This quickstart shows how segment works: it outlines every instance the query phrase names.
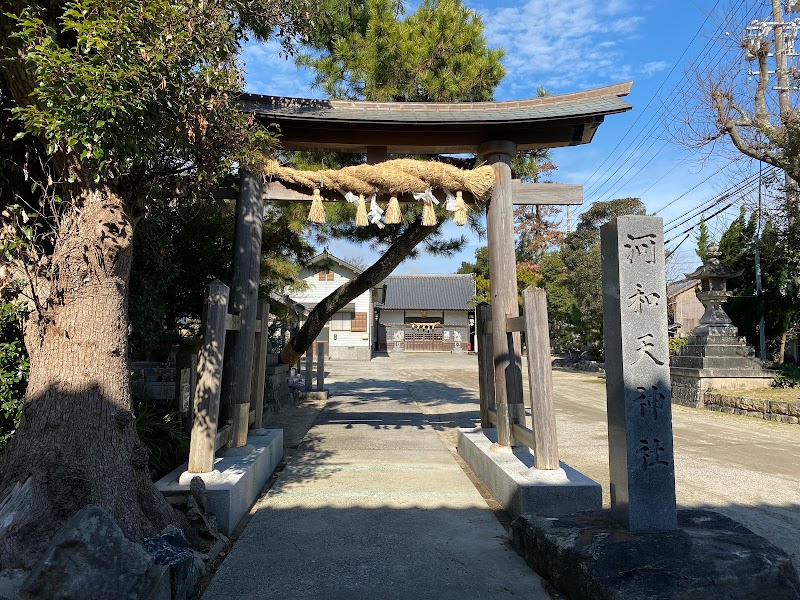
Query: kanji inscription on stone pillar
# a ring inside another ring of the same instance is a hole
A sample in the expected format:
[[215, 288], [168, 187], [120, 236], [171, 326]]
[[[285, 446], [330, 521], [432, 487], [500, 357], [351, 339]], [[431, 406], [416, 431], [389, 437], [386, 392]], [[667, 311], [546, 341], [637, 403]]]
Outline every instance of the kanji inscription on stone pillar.
[[601, 239], [605, 361], [608, 417], [609, 456], [612, 515], [632, 531], [657, 531], [677, 528], [668, 343], [663, 228], [662, 218], [632, 215], [619, 217], [601, 228]]

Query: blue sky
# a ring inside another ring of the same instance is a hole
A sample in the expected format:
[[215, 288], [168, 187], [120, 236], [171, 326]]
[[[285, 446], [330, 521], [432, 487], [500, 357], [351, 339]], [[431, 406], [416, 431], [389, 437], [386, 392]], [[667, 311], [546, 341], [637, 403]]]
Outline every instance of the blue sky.
[[[556, 95], [631, 80], [635, 83], [627, 101], [635, 107], [626, 114], [608, 116], [589, 145], [553, 150], [553, 156], [558, 168], [551, 180], [584, 185], [585, 205], [572, 213], [578, 213], [594, 201], [633, 196], [642, 198], [649, 212], [663, 216], [668, 229], [681, 221], [689, 211], [723, 191], [758, 167], [743, 159], [730, 164], [736, 155], [719, 143], [712, 153], [686, 148], [679, 122], [687, 116], [696, 85], [691, 65], [721, 65], [728, 59], [743, 85], [755, 85], [746, 76], [748, 65], [735, 50], [735, 39], [741, 35], [741, 22], [769, 16], [768, 0], [593, 0], [531, 0], [525, 3], [508, 0], [465, 0], [465, 4], [482, 15], [489, 46], [504, 48], [507, 74], [495, 94], [497, 101], [534, 97], [540, 84]], [[321, 91], [310, 87], [311, 74], [281, 57], [278, 46], [271, 44], [249, 44], [245, 49], [247, 91], [252, 93], [321, 98]], [[447, 259], [425, 256], [401, 264], [398, 273], [454, 272], [463, 260], [472, 260], [476, 248], [486, 243], [464, 229], [447, 223], [444, 234], [460, 234], [463, 229], [471, 242], [462, 253]], [[667, 275], [674, 278], [695, 266], [694, 239], [691, 233], [674, 254]], [[360, 256], [369, 263], [377, 256], [368, 249], [334, 242], [330, 250], [344, 258]], [[738, 211], [738, 204], [753, 198], [736, 199], [735, 204], [709, 222], [712, 233], [719, 234]], [[684, 230], [697, 224], [697, 217], [666, 233], [669, 251], [685, 238]], [[706, 216], [719, 210], [720, 206], [707, 211]]]

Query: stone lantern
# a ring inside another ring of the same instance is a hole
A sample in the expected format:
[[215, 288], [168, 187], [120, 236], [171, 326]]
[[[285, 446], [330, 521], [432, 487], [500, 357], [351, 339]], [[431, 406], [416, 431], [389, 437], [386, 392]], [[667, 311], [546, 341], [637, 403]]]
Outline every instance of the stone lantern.
[[[768, 387], [775, 374], [763, 368], [760, 361], [755, 358], [753, 348], [746, 345], [745, 339], [738, 336], [738, 329], [721, 307], [732, 294], [727, 289], [727, 280], [742, 274], [719, 262], [719, 247], [713, 244], [708, 246], [708, 260], [700, 267], [685, 277], [701, 281], [701, 287], [697, 297], [707, 309], [687, 340], [687, 344], [677, 349], [670, 359], [670, 374], [673, 402], [696, 407], [707, 405], [714, 406], [713, 395], [707, 392], [711, 389], [750, 389]], [[734, 412], [734, 407], [720, 407], [723, 411]]]
[[722, 306], [733, 293], [727, 290], [726, 280], [740, 276], [743, 271], [736, 271], [721, 263], [719, 259], [719, 247], [715, 244], [710, 244], [707, 249], [708, 258], [704, 264], [693, 272], [685, 275], [688, 279], [701, 280], [701, 289], [697, 296], [706, 309], [700, 320], [700, 324], [693, 330], [694, 335], [720, 335], [737, 336], [737, 329], [733, 326], [731, 318], [723, 310]]

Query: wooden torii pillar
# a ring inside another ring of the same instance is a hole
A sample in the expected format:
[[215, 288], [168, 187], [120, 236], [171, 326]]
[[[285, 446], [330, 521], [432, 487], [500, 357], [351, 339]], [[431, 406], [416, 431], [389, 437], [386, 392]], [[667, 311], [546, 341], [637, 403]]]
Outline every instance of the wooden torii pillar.
[[262, 177], [243, 170], [240, 174], [240, 189], [236, 204], [229, 313], [239, 316], [242, 327], [226, 342], [222, 384], [222, 399], [230, 411], [233, 429], [230, 447], [241, 447], [246, 445], [249, 425], [249, 411], [252, 386], [256, 332], [257, 309], [263, 224], [263, 188], [265, 183]]
[[494, 375], [498, 444], [502, 446], [512, 446], [512, 425], [516, 422], [525, 425], [525, 416], [522, 383], [521, 338], [518, 332], [506, 333], [506, 319], [519, 316], [513, 212], [511, 161], [516, 152], [516, 143], [508, 141], [494, 141], [481, 144], [478, 149], [478, 157], [485, 160], [495, 170], [495, 181], [490, 202], [487, 209], [487, 229], [490, 282]]

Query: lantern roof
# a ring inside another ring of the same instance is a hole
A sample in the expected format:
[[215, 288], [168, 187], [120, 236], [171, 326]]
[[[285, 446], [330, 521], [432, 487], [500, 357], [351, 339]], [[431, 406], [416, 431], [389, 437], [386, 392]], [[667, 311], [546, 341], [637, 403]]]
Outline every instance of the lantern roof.
[[742, 274], [742, 270], [738, 271], [722, 263], [719, 259], [719, 247], [715, 244], [709, 244], [707, 251], [708, 260], [693, 272], [684, 276], [690, 279], [697, 279], [701, 280], [708, 279], [727, 279], [737, 277]]

